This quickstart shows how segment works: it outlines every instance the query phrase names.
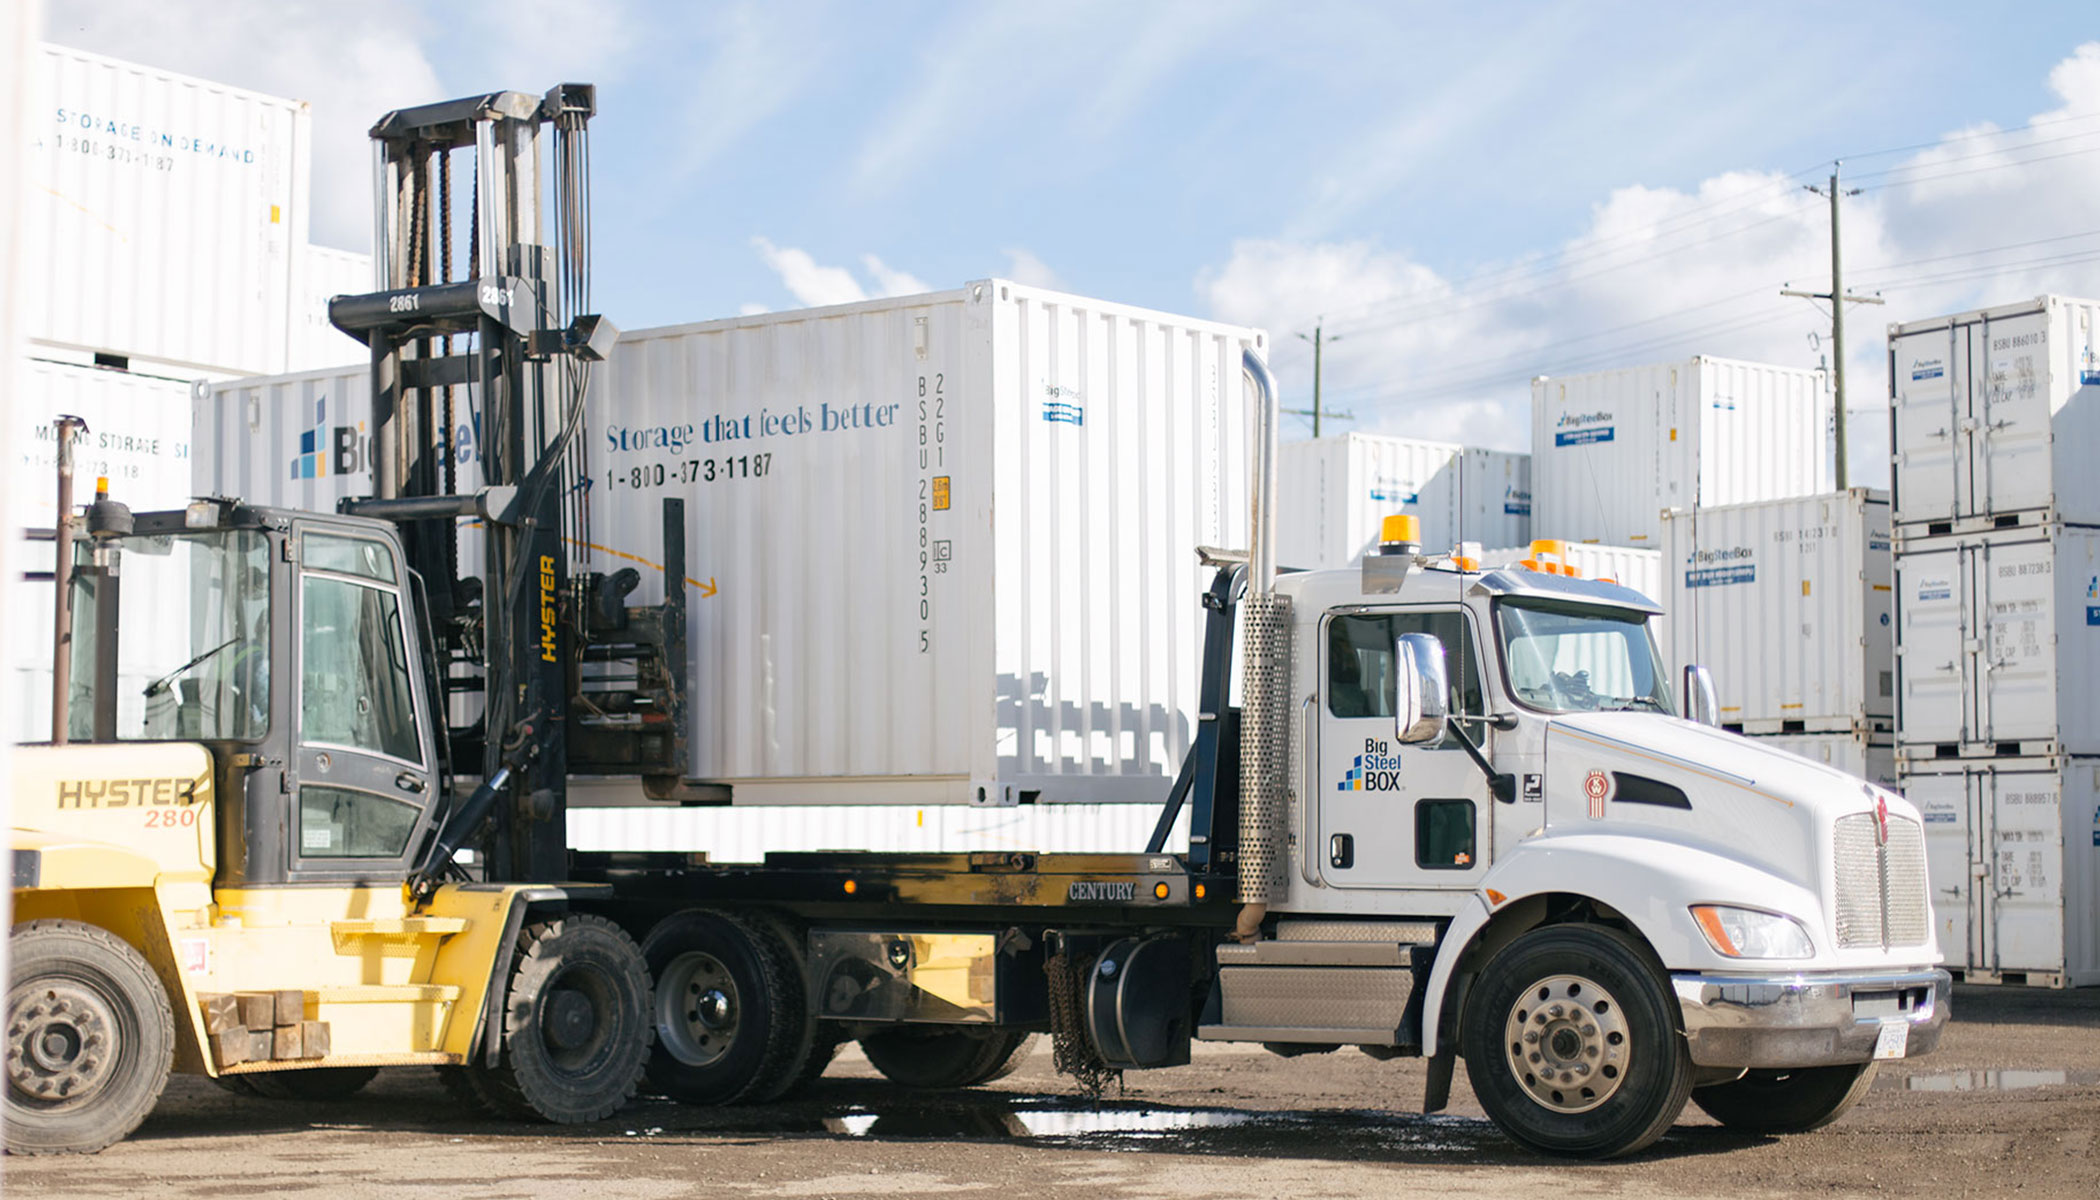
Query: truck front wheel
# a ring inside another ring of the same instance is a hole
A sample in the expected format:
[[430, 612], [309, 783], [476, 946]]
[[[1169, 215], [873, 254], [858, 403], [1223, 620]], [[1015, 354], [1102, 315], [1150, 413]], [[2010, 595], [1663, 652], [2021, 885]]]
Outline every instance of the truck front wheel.
[[1692, 1066], [1664, 980], [1637, 943], [1617, 931], [1596, 926], [1562, 925], [1537, 929], [1516, 939], [1491, 961], [1474, 985], [1461, 1038], [1473, 1091], [1493, 1121], [1515, 1140], [1543, 1152], [1582, 1158], [1608, 1158], [1636, 1151], [1658, 1139], [1680, 1114], [1691, 1091]]
[[5, 1127], [7, 1151], [18, 1154], [96, 1152], [128, 1136], [154, 1108], [170, 1073], [174, 1040], [172, 1012], [165, 990], [139, 952], [110, 932], [72, 920], [37, 920], [16, 927], [10, 940], [11, 970], [7, 1015]]
[[1877, 1064], [1868, 1063], [1810, 1068], [1748, 1071], [1741, 1079], [1693, 1091], [1691, 1100], [1716, 1120], [1735, 1130], [1768, 1134], [1799, 1133], [1821, 1128], [1836, 1120], [1863, 1098], [1874, 1082]]
[[654, 1014], [657, 1044], [648, 1067], [648, 1079], [665, 1095], [682, 1103], [712, 1105], [765, 1101], [784, 1092], [797, 1082], [811, 1052], [814, 1033], [799, 977], [782, 944], [765, 930], [725, 914], [696, 910], [665, 918], [646, 937], [643, 950], [656, 987]]

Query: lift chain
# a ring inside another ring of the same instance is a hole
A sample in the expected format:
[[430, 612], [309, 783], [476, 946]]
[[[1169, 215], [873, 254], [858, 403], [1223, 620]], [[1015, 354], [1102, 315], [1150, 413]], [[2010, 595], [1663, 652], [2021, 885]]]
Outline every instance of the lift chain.
[[1046, 960], [1054, 1066], [1057, 1073], [1073, 1077], [1085, 1095], [1099, 1098], [1112, 1078], [1122, 1090], [1122, 1072], [1109, 1066], [1100, 1056], [1085, 1030], [1082, 991], [1089, 973], [1090, 963], [1074, 964], [1063, 950]]

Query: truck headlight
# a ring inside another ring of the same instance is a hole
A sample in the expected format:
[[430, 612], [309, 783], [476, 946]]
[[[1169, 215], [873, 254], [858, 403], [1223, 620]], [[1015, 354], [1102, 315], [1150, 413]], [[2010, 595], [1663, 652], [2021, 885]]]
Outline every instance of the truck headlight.
[[1699, 905], [1690, 910], [1703, 934], [1718, 953], [1731, 958], [1780, 959], [1813, 957], [1814, 948], [1805, 928], [1797, 920], [1783, 915], [1751, 909], [1716, 905]]

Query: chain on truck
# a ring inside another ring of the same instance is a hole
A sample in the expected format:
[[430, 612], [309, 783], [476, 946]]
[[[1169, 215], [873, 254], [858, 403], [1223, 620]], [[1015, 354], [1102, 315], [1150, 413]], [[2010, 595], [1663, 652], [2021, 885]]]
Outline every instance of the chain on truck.
[[[1188, 1063], [1195, 1041], [1255, 1042], [1283, 1056], [1341, 1050], [1428, 1060], [1425, 1111], [1442, 1108], [1459, 1057], [1482, 1107], [1513, 1138], [1543, 1151], [1601, 1158], [1652, 1143], [1690, 1102], [1741, 1129], [1803, 1131], [1835, 1119], [1867, 1092], [1878, 1061], [1930, 1052], [1948, 1017], [1916, 811], [1888, 791], [1714, 729], [1710, 682], [1694, 667], [1675, 697], [1648, 630], [1651, 600], [1541, 561], [1485, 572], [1459, 554], [1424, 555], [1403, 517], [1357, 569], [1290, 573], [1274, 562], [1276, 384], [1251, 351], [1243, 364], [1260, 416], [1250, 552], [1209, 551], [1198, 730], [1147, 847], [1128, 853], [772, 854], [759, 864], [715, 864], [696, 854], [570, 852], [564, 823], [570, 776], [640, 776], [651, 796], [677, 797], [688, 779], [684, 514], [664, 502], [665, 599], [632, 606], [633, 573], [596, 574], [571, 557], [588, 539], [580, 426], [588, 377], [618, 333], [590, 310], [585, 165], [593, 89], [565, 84], [540, 97], [506, 92], [391, 113], [378, 123], [382, 292], [334, 299], [330, 318], [372, 350], [374, 494], [317, 514], [204, 497], [179, 511], [135, 514], [105, 495], [76, 515], [62, 427], [53, 739], [13, 756], [14, 893], [5, 1122], [11, 1152], [95, 1151], [128, 1135], [152, 1108], [172, 1067], [267, 1099], [348, 1097], [385, 1067], [433, 1066], [463, 1104], [524, 1119], [579, 1123], [609, 1116], [642, 1087], [693, 1104], [768, 1102], [808, 1086], [847, 1040], [900, 1085], [959, 1089], [1001, 1077], [1047, 1032], [1059, 1067], [1096, 1087], [1116, 1073]], [[453, 163], [472, 161], [467, 261], [452, 262]], [[480, 429], [484, 486], [460, 492], [448, 431]], [[185, 639], [125, 638], [145, 608], [176, 611]], [[1185, 812], [1188, 850], [1163, 849]]]

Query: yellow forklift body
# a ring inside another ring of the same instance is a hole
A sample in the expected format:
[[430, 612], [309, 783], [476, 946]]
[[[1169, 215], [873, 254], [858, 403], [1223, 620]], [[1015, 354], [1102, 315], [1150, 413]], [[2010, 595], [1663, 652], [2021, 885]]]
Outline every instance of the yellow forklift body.
[[[508, 919], [526, 885], [447, 885], [418, 909], [398, 878], [369, 883], [214, 889], [217, 806], [210, 753], [195, 743], [20, 746], [13, 757], [12, 781], [15, 921], [67, 918], [110, 930], [142, 953], [166, 989], [177, 1018], [176, 1070], [213, 1075], [325, 1066], [463, 1062], [476, 1042], [489, 989], [497, 978]], [[299, 992], [299, 1012], [275, 1011], [260, 1033], [316, 1024], [326, 1029], [327, 1052], [310, 1055], [296, 1038], [273, 1043], [290, 1053], [227, 1054], [210, 1025], [212, 998]]]

